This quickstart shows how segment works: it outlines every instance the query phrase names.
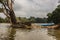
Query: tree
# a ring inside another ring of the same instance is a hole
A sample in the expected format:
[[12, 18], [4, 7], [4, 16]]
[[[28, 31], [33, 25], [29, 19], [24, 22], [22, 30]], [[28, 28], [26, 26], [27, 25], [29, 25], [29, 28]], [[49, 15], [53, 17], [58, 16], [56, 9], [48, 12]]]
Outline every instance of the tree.
[[6, 21], [4, 19], [0, 17], [0, 23], [2, 23]]
[[11, 19], [11, 23], [14, 24], [16, 24], [17, 23], [15, 15], [13, 8], [13, 4], [12, 6], [13, 2], [13, 0], [0, 0], [0, 3], [4, 6], [2, 7], [4, 11], [3, 11], [6, 16]]
[[10, 18], [9, 20], [6, 16], [5, 21], [5, 23], [10, 23]]
[[48, 23], [52, 22], [52, 17], [51, 19], [52, 13], [48, 13], [47, 16], [48, 16], [47, 21]]
[[3, 10], [4, 9], [0, 8], [0, 12], [3, 12]]
[[31, 16], [28, 20], [30, 20], [31, 23], [33, 23], [37, 20], [34, 19], [36, 18]]
[[56, 9], [53, 11], [51, 15], [49, 14], [48, 18], [54, 22], [56, 24], [60, 24], [60, 5], [58, 5]]

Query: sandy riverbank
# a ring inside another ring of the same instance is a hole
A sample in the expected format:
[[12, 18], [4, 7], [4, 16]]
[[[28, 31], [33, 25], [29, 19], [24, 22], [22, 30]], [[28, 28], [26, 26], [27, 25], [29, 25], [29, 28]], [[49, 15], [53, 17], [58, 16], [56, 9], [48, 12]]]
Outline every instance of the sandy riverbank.
[[56, 29], [60, 28], [60, 24], [55, 25], [51, 26], [39, 26], [34, 24], [30, 27], [35, 28], [47, 28], [52, 29]]

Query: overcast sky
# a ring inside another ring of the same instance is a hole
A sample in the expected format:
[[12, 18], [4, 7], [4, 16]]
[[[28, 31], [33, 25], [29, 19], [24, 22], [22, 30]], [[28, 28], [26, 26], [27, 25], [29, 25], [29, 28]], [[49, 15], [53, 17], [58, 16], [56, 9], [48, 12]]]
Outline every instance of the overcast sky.
[[[37, 17], [46, 17], [47, 13], [52, 12], [56, 7], [58, 3], [58, 0], [15, 0], [14, 9], [15, 13], [17, 17], [19, 16], [24, 17], [28, 17], [32, 16]], [[3, 16], [5, 15], [1, 14], [0, 16], [4, 17]]]

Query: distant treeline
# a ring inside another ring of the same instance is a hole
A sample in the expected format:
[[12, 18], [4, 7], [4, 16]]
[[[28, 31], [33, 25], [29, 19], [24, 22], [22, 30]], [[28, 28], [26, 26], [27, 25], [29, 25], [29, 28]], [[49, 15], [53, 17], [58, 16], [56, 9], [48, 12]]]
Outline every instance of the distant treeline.
[[[36, 17], [38, 18], [32, 17], [28, 18], [24, 17], [17, 17], [16, 20], [17, 18], [17, 22], [24, 22], [22, 23], [26, 22], [37, 23], [47, 23], [47, 18], [42, 18]], [[0, 16], [0, 23], [10, 23], [10, 19], [6, 18], [1, 18]]]
[[10, 23], [10, 20], [8, 18], [4, 18], [0, 17], [0, 23]]

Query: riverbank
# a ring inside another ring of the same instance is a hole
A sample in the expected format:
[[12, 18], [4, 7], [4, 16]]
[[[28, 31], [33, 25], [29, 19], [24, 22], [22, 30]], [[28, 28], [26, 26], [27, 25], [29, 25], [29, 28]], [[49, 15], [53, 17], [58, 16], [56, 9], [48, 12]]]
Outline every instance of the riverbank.
[[[59, 27], [60, 24], [55, 25], [51, 26], [44, 26], [33, 24], [30, 26], [25, 25], [25, 27], [21, 27], [18, 25], [14, 25], [15, 28], [23, 28], [29, 29], [33, 29], [40, 28], [38, 29], [43, 28], [54, 29], [58, 29], [60, 26]], [[9, 23], [0, 23], [0, 25], [5, 24], [3, 25], [8, 25], [6, 24], [11, 25], [10, 23]], [[17, 27], [15, 27], [15, 26], [16, 26]]]
[[32, 28], [43, 28], [54, 29], [60, 29], [60, 24], [49, 26], [43, 26], [34, 24], [33, 23]]

